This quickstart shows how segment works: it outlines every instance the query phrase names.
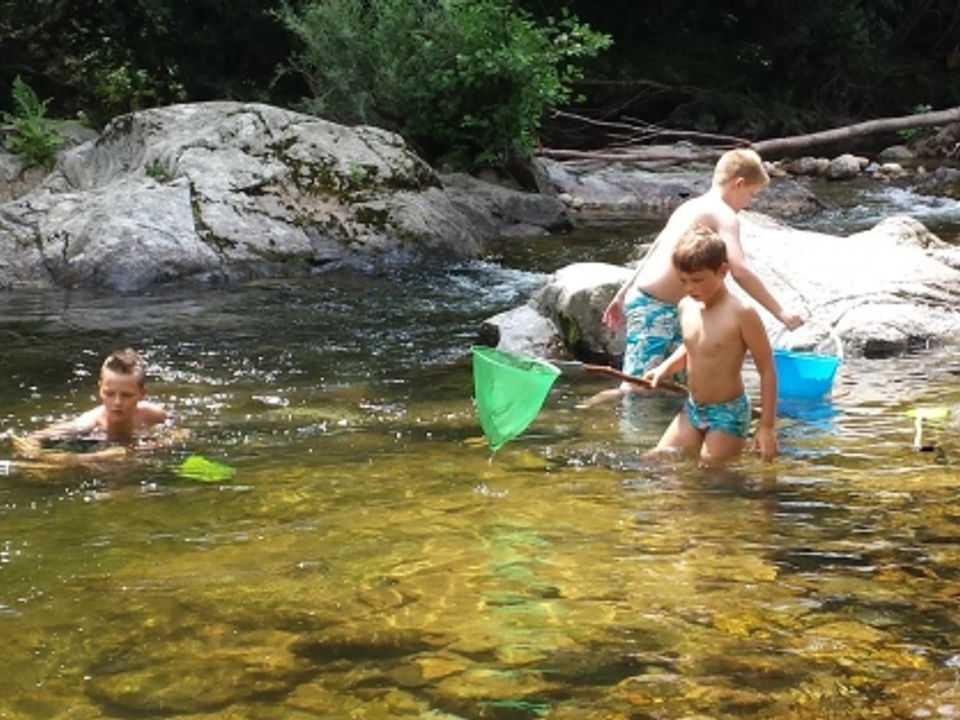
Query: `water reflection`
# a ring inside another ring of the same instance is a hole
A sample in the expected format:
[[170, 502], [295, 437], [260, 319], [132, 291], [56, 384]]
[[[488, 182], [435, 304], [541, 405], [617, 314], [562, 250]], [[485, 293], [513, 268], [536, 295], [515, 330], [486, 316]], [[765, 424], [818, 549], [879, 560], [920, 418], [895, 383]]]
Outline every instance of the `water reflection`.
[[[0, 687], [0, 717], [85, 717], [407, 718], [772, 717], [783, 718], [948, 716], [960, 703], [956, 670], [960, 552], [955, 469], [913, 449], [909, 408], [921, 403], [958, 407], [957, 363], [949, 349], [896, 360], [847, 362], [830, 399], [812, 406], [781, 406], [781, 457], [770, 467], [749, 458], [723, 472], [642, 460], [683, 399], [663, 393], [581, 411], [577, 404], [604, 386], [592, 378], [559, 380], [530, 430], [492, 455], [482, 442], [473, 407], [468, 353], [479, 319], [513, 305], [542, 282], [542, 275], [482, 262], [438, 274], [357, 275], [125, 299], [37, 292], [0, 296], [0, 332], [6, 343], [0, 405], [5, 430], [19, 432], [93, 403], [93, 372], [105, 350], [124, 343], [143, 348], [153, 366], [150, 394], [175, 410], [192, 436], [182, 443], [109, 467], [25, 468], [0, 479], [0, 636], [7, 651]], [[177, 463], [193, 451], [230, 464], [238, 473], [224, 483], [199, 483], [176, 475]], [[956, 453], [956, 413], [930, 432], [948, 458]]]

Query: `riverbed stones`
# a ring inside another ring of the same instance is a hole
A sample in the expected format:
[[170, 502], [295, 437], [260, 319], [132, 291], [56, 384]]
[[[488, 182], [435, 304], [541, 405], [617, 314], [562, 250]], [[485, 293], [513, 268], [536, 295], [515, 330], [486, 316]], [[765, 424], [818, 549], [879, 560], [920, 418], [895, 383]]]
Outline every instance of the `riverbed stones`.
[[633, 271], [604, 263], [575, 263], [557, 271], [535, 296], [534, 303], [539, 313], [552, 321], [563, 340], [566, 347], [580, 357], [606, 356], [615, 351], [623, 341], [623, 333], [616, 334], [596, 322], [596, 310], [607, 305], [617, 290]]
[[910, 148], [905, 145], [894, 145], [883, 149], [877, 155], [875, 159], [878, 163], [900, 163], [912, 161], [917, 156]]
[[503, 312], [482, 322], [478, 335], [478, 343], [510, 351], [521, 352], [546, 357], [561, 355], [565, 350], [563, 340], [555, 323], [536, 308], [532, 302]]
[[148, 656], [139, 648], [115, 648], [104, 664], [88, 670], [87, 694], [102, 705], [140, 717], [213, 711], [267, 694], [287, 694], [304, 678], [306, 664], [289, 651], [294, 635], [275, 631], [259, 631], [236, 634], [229, 627], [212, 624], [204, 628], [194, 627], [194, 633], [182, 635]]
[[847, 179], [858, 176], [862, 168], [866, 166], [866, 162], [861, 163], [861, 159], [849, 153], [845, 153], [832, 159], [826, 172], [826, 177], [830, 179], [837, 180]]

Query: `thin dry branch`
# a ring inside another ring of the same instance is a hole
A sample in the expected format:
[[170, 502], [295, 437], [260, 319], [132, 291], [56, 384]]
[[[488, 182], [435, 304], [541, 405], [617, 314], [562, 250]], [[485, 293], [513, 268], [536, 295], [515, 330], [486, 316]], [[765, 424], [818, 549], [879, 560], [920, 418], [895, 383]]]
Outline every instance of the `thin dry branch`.
[[[596, 151], [589, 151], [552, 148], [540, 148], [536, 154], [555, 159], [586, 159], [602, 161], [675, 162], [714, 160], [731, 147], [751, 147], [767, 159], [796, 155], [820, 146], [875, 134], [960, 122], [960, 106], [939, 111], [871, 120], [818, 132], [752, 142], [736, 137], [691, 131], [663, 130], [663, 136], [651, 133], [650, 137], [677, 137], [712, 141], [692, 151], [684, 150], [671, 151], [663, 147], [644, 149], [617, 150], [610, 147]], [[568, 113], [558, 113], [558, 115], [600, 127], [619, 130], [632, 129], [652, 133], [655, 126], [644, 124], [638, 126], [621, 122], [598, 121]], [[633, 139], [620, 140], [624, 145], [634, 145]]]

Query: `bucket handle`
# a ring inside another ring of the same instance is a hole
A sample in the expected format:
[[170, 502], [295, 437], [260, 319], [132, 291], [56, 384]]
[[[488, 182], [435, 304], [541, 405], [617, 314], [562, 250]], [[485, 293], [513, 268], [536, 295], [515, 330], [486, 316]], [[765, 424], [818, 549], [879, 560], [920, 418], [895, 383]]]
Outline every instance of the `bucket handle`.
[[832, 325], [827, 332], [836, 345], [836, 355], [841, 365], [844, 361], [844, 349], [842, 340]]
[[[836, 347], [836, 352], [835, 354], [841, 364], [844, 362], [844, 350], [842, 340], [832, 325], [827, 329], [827, 334], [834, 343]], [[791, 330], [784, 325], [774, 336], [772, 345], [775, 345], [780, 339], [785, 332], [789, 332]]]

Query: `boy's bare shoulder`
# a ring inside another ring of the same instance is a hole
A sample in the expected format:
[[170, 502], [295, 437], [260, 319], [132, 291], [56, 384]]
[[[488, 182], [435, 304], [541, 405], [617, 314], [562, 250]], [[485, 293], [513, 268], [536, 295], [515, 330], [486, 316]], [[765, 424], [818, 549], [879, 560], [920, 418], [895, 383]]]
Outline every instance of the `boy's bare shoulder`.
[[749, 302], [745, 302], [731, 293], [731, 298], [736, 304], [734, 307], [738, 322], [741, 327], [748, 325], [754, 326], [758, 323], [762, 326], [762, 318], [756, 306]]
[[155, 403], [143, 400], [138, 403], [137, 412], [139, 422], [143, 424], [156, 424], [164, 422], [170, 417], [170, 413], [163, 407]]
[[84, 412], [68, 423], [73, 425], [73, 429], [78, 432], [86, 432], [94, 430], [100, 427], [104, 424], [105, 410], [101, 405]]
[[732, 292], [727, 291], [725, 296], [721, 302], [721, 311], [724, 317], [728, 318], [738, 325], [742, 325], [746, 322], [749, 322], [749, 314], [753, 313], [758, 315], [755, 308], [748, 302], [746, 302]]

